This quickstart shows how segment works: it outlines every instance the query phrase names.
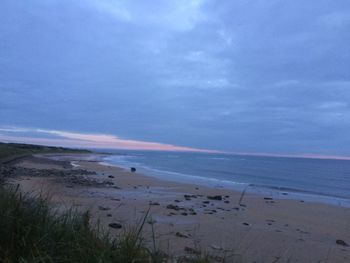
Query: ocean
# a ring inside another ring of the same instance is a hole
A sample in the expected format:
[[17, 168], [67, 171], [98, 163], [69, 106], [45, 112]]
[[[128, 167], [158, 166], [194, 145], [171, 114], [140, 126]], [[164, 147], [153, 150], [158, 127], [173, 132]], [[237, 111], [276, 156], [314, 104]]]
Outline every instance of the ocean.
[[203, 185], [220, 188], [229, 188], [241, 191], [247, 191], [273, 195], [282, 198], [308, 199], [319, 202], [330, 203], [346, 206], [350, 206], [350, 161], [344, 160], [273, 157], [251, 156], [242, 155], [176, 152], [129, 151], [118, 150], [114, 151], [108, 150], [114, 154], [105, 158], [104, 162], [126, 168], [135, 167], [139, 172], [165, 180]]

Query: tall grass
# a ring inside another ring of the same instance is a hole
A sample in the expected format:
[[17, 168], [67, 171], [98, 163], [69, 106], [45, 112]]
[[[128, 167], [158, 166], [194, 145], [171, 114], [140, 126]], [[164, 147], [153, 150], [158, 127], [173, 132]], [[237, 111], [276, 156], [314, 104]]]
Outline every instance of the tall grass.
[[91, 227], [89, 212], [81, 213], [71, 209], [63, 213], [57, 211], [49, 206], [48, 200], [39, 196], [34, 197], [30, 195], [21, 193], [18, 188], [9, 186], [0, 185], [0, 263], [81, 263], [150, 263], [173, 262], [207, 263], [218, 262], [208, 255], [199, 254], [191, 259], [187, 258], [178, 260], [169, 257], [157, 248], [152, 224], [152, 237], [153, 245], [152, 249], [146, 248], [142, 233], [149, 213], [147, 212], [140, 222], [132, 227], [127, 228], [116, 238], [112, 238], [109, 233], [97, 226]]
[[40, 197], [32, 197], [28, 195], [23, 195], [17, 188], [0, 186], [0, 262], [8, 263], [23, 262], [107, 262], [152, 262], [153, 254], [145, 248], [142, 241], [141, 234], [144, 222], [133, 230], [127, 231], [117, 239], [112, 239], [108, 233], [104, 232], [99, 228], [93, 229], [89, 226], [89, 213], [80, 214], [75, 211], [71, 210], [64, 213], [58, 213], [49, 206], [47, 200]]

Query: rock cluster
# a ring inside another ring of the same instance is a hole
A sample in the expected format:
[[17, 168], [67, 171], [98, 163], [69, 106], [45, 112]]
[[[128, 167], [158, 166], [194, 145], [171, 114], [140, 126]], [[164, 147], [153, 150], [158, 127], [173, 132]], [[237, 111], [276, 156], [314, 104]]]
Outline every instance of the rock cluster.
[[0, 182], [7, 178], [20, 176], [37, 177], [54, 177], [63, 181], [71, 186], [71, 184], [76, 184], [88, 186], [111, 186], [115, 183], [108, 181], [102, 180], [98, 180], [89, 176], [96, 175], [96, 172], [83, 169], [65, 169], [61, 170], [55, 169], [42, 169], [28, 168], [16, 166], [12, 166], [2, 165], [0, 168]]

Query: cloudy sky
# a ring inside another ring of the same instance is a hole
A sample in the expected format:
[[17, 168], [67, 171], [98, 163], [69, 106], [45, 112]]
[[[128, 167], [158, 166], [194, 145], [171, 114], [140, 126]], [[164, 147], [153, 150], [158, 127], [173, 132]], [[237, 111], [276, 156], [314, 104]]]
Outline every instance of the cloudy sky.
[[192, 148], [236, 152], [294, 154], [350, 155], [350, 2], [346, 0], [238, 0], [232, 1], [210, 0], [156, 0], [152, 1], [134, 0], [36, 0], [24, 1], [2, 0], [0, 4], [0, 140], [69, 145], [130, 148], [187, 150]]

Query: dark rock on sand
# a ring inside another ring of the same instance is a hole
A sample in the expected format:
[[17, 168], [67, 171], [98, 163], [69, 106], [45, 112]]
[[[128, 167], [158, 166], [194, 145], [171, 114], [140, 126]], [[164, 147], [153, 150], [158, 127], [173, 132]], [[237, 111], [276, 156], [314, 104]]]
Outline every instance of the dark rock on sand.
[[116, 178], [112, 175], [109, 175], [108, 178]]
[[157, 202], [150, 202], [149, 204], [152, 206], [158, 206], [161, 205]]
[[56, 178], [64, 181], [68, 185], [77, 184], [89, 186], [105, 186], [109, 183], [105, 181], [100, 181], [94, 178], [87, 177], [85, 176], [92, 175], [96, 175], [96, 172], [83, 169], [68, 169], [64, 170], [50, 169], [41, 169], [18, 167], [2, 166], [0, 170], [1, 177], [5, 178], [6, 177], [24, 176], [33, 177], [56, 177]]
[[299, 232], [302, 234], [311, 234], [309, 232], [305, 231], [302, 230], [298, 228], [298, 229], [295, 230]]
[[197, 198], [197, 195], [184, 195], [185, 198]]
[[221, 195], [217, 195], [213, 196], [207, 196], [208, 199], [213, 200], [217, 200], [221, 201], [223, 199]]
[[110, 208], [108, 207], [99, 206], [99, 208], [98, 206], [99, 210], [104, 211], [110, 210]]
[[185, 194], [184, 196], [185, 200], [189, 201], [190, 200], [193, 198], [197, 198], [197, 195], [191, 195]]
[[336, 239], [336, 244], [347, 247], [349, 246], [344, 240], [338, 239], [337, 241]]
[[177, 238], [178, 237], [184, 238], [188, 238], [191, 236], [185, 233], [177, 232], [176, 233]]
[[130, 170], [132, 172], [136, 172], [136, 168], [135, 167], [131, 167]]
[[176, 205], [170, 204], [169, 205], [168, 204], [166, 208], [168, 209], [172, 209], [177, 211], [180, 210], [180, 207]]
[[250, 224], [245, 222], [244, 221], [243, 225], [248, 226], [250, 226]]
[[264, 197], [264, 200], [273, 200], [273, 198], [268, 197]]
[[118, 229], [122, 228], [122, 225], [118, 223], [110, 223], [108, 226], [115, 229]]

